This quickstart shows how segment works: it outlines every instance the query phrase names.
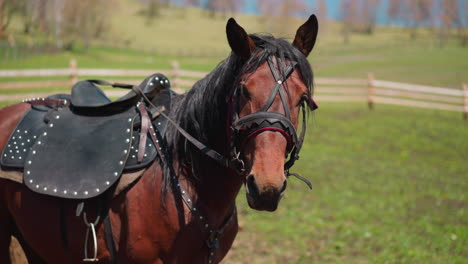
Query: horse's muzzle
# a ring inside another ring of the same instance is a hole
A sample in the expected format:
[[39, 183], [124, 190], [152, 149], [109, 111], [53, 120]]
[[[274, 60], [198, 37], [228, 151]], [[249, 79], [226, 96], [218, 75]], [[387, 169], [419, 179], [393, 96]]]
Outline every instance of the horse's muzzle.
[[253, 175], [249, 175], [246, 180], [246, 195], [249, 206], [253, 209], [263, 211], [269, 211], [271, 212], [276, 210], [280, 201], [284, 194], [287, 184], [286, 179], [280, 189], [276, 188], [272, 186], [266, 186], [260, 190], [256, 183], [255, 179]]

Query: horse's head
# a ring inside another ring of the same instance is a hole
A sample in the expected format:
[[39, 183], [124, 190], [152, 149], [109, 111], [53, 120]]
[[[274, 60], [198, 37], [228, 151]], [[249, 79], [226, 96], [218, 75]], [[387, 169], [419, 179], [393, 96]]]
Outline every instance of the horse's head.
[[[297, 131], [302, 109], [307, 105], [313, 109], [317, 107], [311, 98], [311, 79], [312, 73], [306, 58], [314, 46], [318, 30], [318, 23], [316, 18], [313, 14], [297, 31], [295, 38], [292, 45], [284, 40], [271, 38], [271, 43], [262, 42], [254, 35], [249, 35], [232, 18], [228, 21], [226, 29], [228, 41], [233, 52], [244, 61], [243, 71], [236, 82], [230, 99], [231, 127], [231, 141], [236, 154], [245, 162], [246, 176], [245, 182], [248, 202], [251, 208], [259, 210], [275, 211], [287, 185], [287, 173], [289, 168], [295, 160], [302, 143], [303, 135], [297, 136]], [[308, 72], [308, 83], [303, 76], [305, 71]], [[289, 153], [290, 159], [287, 163], [285, 159]], [[306, 129], [304, 123], [302, 130]]]

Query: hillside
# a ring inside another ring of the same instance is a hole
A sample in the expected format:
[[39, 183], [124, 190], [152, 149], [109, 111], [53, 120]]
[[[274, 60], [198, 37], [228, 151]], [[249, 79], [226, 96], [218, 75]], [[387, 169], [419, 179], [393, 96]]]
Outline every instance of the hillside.
[[[86, 55], [79, 51], [31, 57], [14, 61], [0, 63], [0, 68], [32, 68], [67, 67], [71, 58], [77, 58], [80, 67], [139, 68], [168, 68], [171, 60], [178, 60], [184, 69], [209, 70], [230, 53], [225, 36], [225, 24], [229, 16], [217, 14], [215, 18], [209, 17], [204, 10], [193, 8], [184, 8], [174, 7], [162, 10], [159, 16], [149, 26], [140, 14], [143, 7], [138, 1], [120, 0], [111, 18], [111, 28], [102, 39], [93, 41], [95, 45]], [[374, 35], [352, 34], [350, 44], [344, 44], [341, 34], [341, 25], [333, 20], [321, 25], [318, 41], [310, 58], [317, 76], [326, 77], [348, 77], [365, 78], [368, 72], [373, 72], [377, 78], [405, 82], [460, 88], [462, 82], [468, 82], [468, 49], [460, 46], [451, 38], [443, 48], [438, 46], [438, 41], [429, 29], [420, 29], [416, 40], [411, 40], [406, 28], [378, 27]], [[296, 28], [304, 21], [300, 19], [289, 19], [285, 21], [274, 21], [251, 15], [234, 14], [234, 18], [249, 32], [270, 32], [280, 27], [288, 32], [273, 33], [274, 35], [293, 39]], [[12, 30], [18, 42], [25, 41], [18, 24], [13, 23]], [[33, 36], [39, 42], [44, 36]]]

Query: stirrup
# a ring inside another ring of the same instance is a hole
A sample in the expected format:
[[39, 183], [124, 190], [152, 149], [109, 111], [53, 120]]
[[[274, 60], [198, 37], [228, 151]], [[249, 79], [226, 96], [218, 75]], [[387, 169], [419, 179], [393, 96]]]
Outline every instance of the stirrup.
[[[85, 237], [84, 256], [83, 262], [98, 262], [99, 260], [97, 257], [97, 239], [95, 227], [98, 223], [100, 219], [100, 216], [97, 216], [96, 221], [95, 219], [94, 223], [90, 223], [87, 221], [86, 212], [83, 212], [83, 217], [85, 225], [86, 223], [87, 228]], [[88, 254], [88, 242], [90, 230], [92, 233], [94, 248], [94, 257], [89, 259]]]

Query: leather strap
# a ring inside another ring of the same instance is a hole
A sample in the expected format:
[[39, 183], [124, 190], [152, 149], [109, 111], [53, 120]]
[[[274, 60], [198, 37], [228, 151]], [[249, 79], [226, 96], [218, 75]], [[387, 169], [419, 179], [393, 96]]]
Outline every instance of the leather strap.
[[87, 80], [87, 81], [100, 85], [104, 85], [111, 86], [115, 88], [131, 89], [134, 92], [140, 97], [144, 94], [142, 90], [139, 86], [135, 85], [120, 83], [113, 83], [101, 80]]
[[113, 83], [101, 80], [87, 80], [90, 82], [100, 85], [105, 85], [114, 87], [119, 88], [130, 89], [134, 89], [134, 85], [121, 83]]
[[107, 212], [105, 217], [104, 220], [104, 227], [105, 239], [106, 245], [109, 251], [112, 263], [113, 264], [118, 264], [117, 252], [113, 235], [111, 222], [110, 219], [108, 212]]
[[64, 199], [60, 199], [59, 213], [60, 231], [61, 238], [64, 250], [64, 253], [67, 260], [69, 264], [71, 264], [71, 257], [69, 247], [69, 243], [67, 233], [67, 227], [65, 213], [65, 201]]
[[217, 162], [221, 165], [235, 170], [239, 169], [239, 164], [233, 160], [230, 160], [226, 158], [222, 155], [216, 151], [208, 147], [204, 144], [199, 141], [192, 136], [186, 131], [182, 128], [165, 114], [162, 111], [161, 114], [190, 142], [204, 154], [211, 158]]
[[146, 144], [149, 127], [151, 126], [151, 121], [147, 111], [146, 107], [143, 103], [139, 103], [138, 105], [138, 109], [141, 117], [141, 124], [140, 135], [138, 151], [137, 159], [139, 163], [143, 160], [146, 148]]
[[68, 100], [64, 99], [44, 98], [31, 98], [33, 99], [29, 99], [23, 100], [23, 102], [28, 103], [32, 105], [43, 105], [56, 107], [60, 107], [69, 106], [70, 104], [70, 102]]

